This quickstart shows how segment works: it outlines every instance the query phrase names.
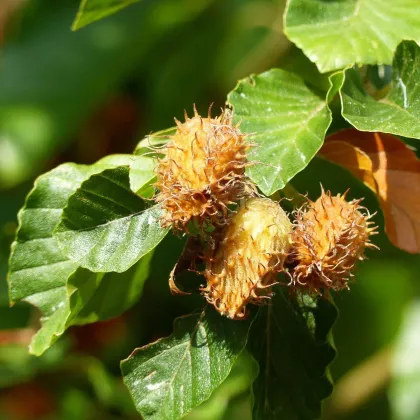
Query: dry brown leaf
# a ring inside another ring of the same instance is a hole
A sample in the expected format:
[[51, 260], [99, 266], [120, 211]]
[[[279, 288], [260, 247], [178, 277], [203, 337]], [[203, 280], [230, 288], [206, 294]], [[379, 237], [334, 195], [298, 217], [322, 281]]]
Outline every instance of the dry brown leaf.
[[375, 192], [379, 199], [384, 213], [387, 234], [394, 245], [410, 253], [420, 253], [420, 161], [414, 152], [410, 149], [399, 139], [393, 135], [380, 133], [360, 132], [354, 129], [346, 129], [329, 137], [320, 152], [325, 158], [346, 168]]

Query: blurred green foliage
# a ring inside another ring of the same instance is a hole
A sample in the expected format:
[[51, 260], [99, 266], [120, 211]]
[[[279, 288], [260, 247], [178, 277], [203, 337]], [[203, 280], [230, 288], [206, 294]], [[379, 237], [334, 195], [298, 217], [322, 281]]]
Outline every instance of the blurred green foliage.
[[[326, 77], [320, 74], [303, 54], [289, 43], [282, 32], [283, 0], [160, 0], [143, 0], [118, 13], [76, 32], [69, 30], [79, 7], [78, 0], [27, 0], [8, 17], [0, 62], [0, 420], [51, 419], [139, 419], [134, 405], [120, 378], [118, 361], [128, 356], [133, 348], [170, 334], [173, 318], [198, 308], [197, 296], [182, 298], [170, 295], [167, 285], [168, 275], [183, 247], [182, 239], [168, 235], [153, 255], [150, 268], [151, 276], [145, 284], [143, 296], [139, 303], [121, 317], [84, 327], [72, 327], [67, 338], [59, 341], [40, 358], [27, 354], [27, 344], [39, 322], [37, 310], [21, 303], [9, 310], [5, 278], [10, 245], [17, 225], [16, 215], [36, 176], [68, 159], [88, 164], [111, 152], [131, 153], [139, 139], [153, 131], [173, 126], [173, 116], [181, 120], [184, 108], [191, 114], [193, 102], [203, 114], [214, 101], [215, 110], [224, 105], [226, 95], [241, 77], [276, 66], [295, 71], [311, 86], [324, 90], [329, 88]], [[416, 336], [420, 323], [412, 302], [420, 293], [419, 278], [420, 257], [406, 254], [393, 247], [384, 234], [381, 212], [375, 216], [382, 232], [375, 239], [382, 252], [369, 254], [370, 259], [361, 266], [351, 292], [344, 292], [334, 299], [341, 313], [334, 327], [334, 341], [341, 354], [332, 365], [332, 377], [338, 383], [359, 365], [398, 340], [397, 349], [413, 350], [408, 356], [418, 368], [420, 355], [416, 348], [400, 344]], [[420, 374], [414, 367], [409, 379], [400, 367], [396, 353], [396, 366], [384, 385], [352, 410], [334, 394], [326, 405], [325, 419], [369, 420], [376, 419], [415, 420], [419, 411], [402, 409], [408, 390], [418, 389]], [[188, 415], [188, 419], [250, 419], [251, 394], [249, 389], [256, 370], [245, 354], [238, 361], [229, 377], [207, 402]], [[345, 191], [351, 185], [350, 197], [366, 197], [364, 204], [373, 212], [379, 210], [378, 203], [371, 192], [342, 169], [316, 158], [292, 181], [296, 188], [314, 198], [319, 195], [319, 183], [336, 193]], [[408, 307], [410, 322], [402, 334], [399, 329]], [[305, 77], [308, 67], [313, 70]]]

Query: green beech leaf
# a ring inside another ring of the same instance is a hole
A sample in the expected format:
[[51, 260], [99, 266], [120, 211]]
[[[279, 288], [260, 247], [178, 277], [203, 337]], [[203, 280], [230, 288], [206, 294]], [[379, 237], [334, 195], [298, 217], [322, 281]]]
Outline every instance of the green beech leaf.
[[[12, 251], [10, 260], [9, 283], [9, 293], [11, 302], [29, 299], [34, 304], [49, 304], [49, 296], [65, 285], [66, 278], [77, 266], [62, 254], [52, 236], [53, 229], [60, 221], [62, 210], [66, 204], [68, 198], [93, 171], [89, 166], [70, 164], [64, 164], [38, 178], [33, 189], [28, 195], [25, 205], [19, 214], [19, 228], [17, 232], [16, 239], [12, 246]], [[40, 293], [48, 293], [38, 302]]]
[[131, 393], [137, 408], [145, 420], [156, 419], [176, 420], [182, 417], [187, 413], [209, 398], [212, 393], [228, 376], [232, 367], [243, 350], [246, 344], [250, 321], [233, 321], [220, 316], [212, 307], [207, 307], [202, 313], [179, 318], [175, 321], [173, 334], [169, 337], [161, 339], [156, 342], [135, 350], [129, 358], [122, 362], [121, 366], [124, 380]]
[[41, 329], [34, 338], [29, 350], [39, 355], [51, 345], [57, 332], [62, 330], [63, 323], [67, 316], [69, 308], [66, 286], [67, 279], [77, 268], [77, 264], [68, 259], [60, 250], [52, 235], [54, 229], [61, 220], [62, 210], [65, 206], [70, 195], [74, 193], [84, 180], [93, 174], [122, 163], [131, 161], [133, 157], [129, 155], [111, 155], [91, 165], [64, 164], [38, 178], [35, 182], [34, 187], [27, 197], [25, 204], [19, 214], [19, 227], [11, 252], [8, 277], [10, 302], [14, 303], [21, 300], [25, 301], [39, 308], [43, 315]]
[[303, 50], [310, 59], [316, 63], [321, 72], [325, 72], [349, 66], [355, 64], [389, 64], [398, 43], [405, 39], [420, 41], [420, 9], [416, 0], [347, 0], [335, 1], [313, 0], [289, 0], [285, 14], [285, 31], [290, 40]]
[[259, 145], [250, 156], [250, 160], [258, 162], [249, 168], [249, 175], [258, 186], [267, 196], [284, 187], [289, 180], [299, 172], [304, 169], [322, 145], [326, 131], [331, 121], [330, 113], [325, 100], [320, 98], [311, 91], [300, 78], [293, 74], [279, 69], [274, 69], [267, 72], [242, 80], [228, 96], [228, 102], [234, 109], [236, 121], [241, 121], [241, 131], [251, 134], [250, 139]]
[[393, 352], [392, 373], [392, 379], [389, 392], [391, 407], [394, 415], [393, 418], [400, 420], [416, 420], [420, 418], [420, 343], [418, 337], [418, 333], [420, 326], [420, 299], [415, 299], [407, 308], [403, 324]]
[[327, 103], [330, 104], [339, 93], [344, 83], [344, 71], [339, 71], [332, 73], [329, 77], [329, 81], [330, 87], [327, 93]]
[[33, 354], [40, 355], [47, 349], [72, 325], [81, 325], [109, 319], [118, 316], [137, 302], [142, 293], [144, 283], [149, 274], [149, 265], [153, 252], [151, 252], [124, 273], [93, 273], [86, 269], [79, 267], [68, 277], [66, 295], [62, 301], [51, 308], [52, 314], [44, 324], [43, 328], [34, 336], [30, 349]]
[[[187, 415], [184, 419], [191, 420], [207, 420], [236, 418], [230, 412], [235, 401], [242, 397], [247, 396], [250, 404], [250, 390], [253, 382], [257, 376], [259, 368], [257, 362], [245, 349], [240, 355], [227, 378], [213, 393], [210, 398]], [[248, 410], [251, 411], [251, 403]], [[232, 417], [228, 417], [229, 413]]]
[[113, 154], [102, 158], [99, 162], [104, 165], [108, 165], [110, 167], [122, 166], [127, 165], [130, 167], [130, 186], [133, 191], [144, 198], [150, 198], [153, 194], [154, 190], [152, 185], [156, 178], [154, 170], [156, 162], [153, 156], [147, 156], [141, 155], [141, 156], [125, 154]]
[[103, 170], [104, 166], [99, 163], [95, 166], [91, 166], [71, 164], [64, 164], [38, 178], [23, 207], [19, 214], [19, 228], [17, 232], [15, 241], [12, 246], [8, 279], [9, 283], [9, 294], [11, 303], [22, 300], [26, 301], [38, 307], [43, 314], [43, 328], [53, 330], [60, 317], [60, 313], [66, 311], [66, 282], [69, 275], [76, 270], [77, 265], [62, 254], [52, 236], [52, 232], [60, 220], [62, 212], [68, 198], [90, 174]]
[[330, 330], [337, 316], [337, 309], [325, 298], [313, 299], [304, 294], [292, 299], [287, 292], [278, 289], [269, 306], [263, 307], [252, 328], [250, 339], [250, 349], [260, 365], [260, 375], [254, 383], [254, 419], [268, 420], [273, 419], [288, 419], [311, 420], [321, 417], [321, 401], [333, 392], [327, 368], [336, 354], [331, 343]]
[[[176, 132], [176, 128], [171, 127], [171, 128], [159, 131], [151, 134], [142, 139], [137, 145], [133, 153], [141, 158], [137, 162], [137, 160], [131, 165], [130, 180], [132, 190], [145, 199], [151, 199], [155, 192], [153, 184], [156, 182], [156, 175], [154, 172], [154, 167], [156, 164], [160, 151], [166, 144], [171, 136]], [[142, 159], [146, 159], [147, 157], [149, 160], [143, 163]], [[153, 173], [151, 176], [150, 167]]]
[[344, 118], [360, 131], [376, 131], [420, 139], [420, 91], [418, 83], [420, 76], [420, 48], [414, 41], [407, 41], [400, 44], [396, 52], [392, 68], [392, 79], [391, 88], [384, 98], [376, 100], [366, 92], [360, 77], [360, 73], [355, 69], [350, 69], [345, 72], [345, 82], [341, 90], [342, 114]]
[[79, 29], [91, 23], [101, 19], [114, 13], [140, 0], [82, 0], [80, 6], [78, 13], [72, 27], [73, 31]]
[[82, 324], [91, 323], [112, 318], [122, 313], [138, 301], [142, 292], [145, 281], [149, 274], [149, 266], [153, 251], [143, 257], [139, 262], [123, 273], [93, 273], [86, 269], [80, 268], [68, 279], [68, 291], [70, 298], [71, 316], [67, 321], [67, 325]]
[[[104, 165], [109, 165], [110, 167], [123, 166], [130, 166], [130, 172], [129, 176], [131, 190], [144, 198], [144, 192], [149, 190], [156, 177], [154, 170], [156, 162], [153, 156], [121, 154], [107, 155], [98, 162]], [[148, 195], [146, 198], [150, 198]]]
[[153, 184], [156, 179], [156, 175], [154, 171], [155, 164], [156, 164], [155, 160], [149, 157], [137, 156], [135, 158], [130, 166], [130, 185], [131, 189], [139, 195], [144, 198], [149, 198], [153, 195], [154, 191]]
[[114, 168], [118, 166], [130, 166], [134, 163], [137, 158], [135, 155], [127, 154], [111, 154], [113, 155], [108, 155], [99, 160], [96, 164], [97, 165], [102, 165], [103, 169], [104, 170], [108, 168]]
[[124, 272], [160, 243], [168, 231], [160, 226], [161, 209], [157, 206], [145, 208], [143, 200], [130, 189], [129, 166], [122, 166], [117, 168], [104, 171], [91, 177], [81, 185], [79, 189], [69, 198], [68, 203], [63, 212], [61, 223], [56, 228], [55, 237], [65, 255], [77, 264], [94, 272]]
[[176, 131], [176, 127], [172, 127], [151, 134], [144, 137], [137, 145], [134, 152], [135, 155], [148, 155], [154, 156], [158, 153], [160, 148], [162, 148], [175, 133]]

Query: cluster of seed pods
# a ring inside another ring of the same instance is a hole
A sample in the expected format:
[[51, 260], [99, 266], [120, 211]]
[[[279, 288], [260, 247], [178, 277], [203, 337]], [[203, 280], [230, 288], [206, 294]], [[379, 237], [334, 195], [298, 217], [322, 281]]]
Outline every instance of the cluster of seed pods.
[[[204, 276], [207, 283], [201, 287], [202, 294], [221, 314], [233, 319], [243, 319], [247, 313], [246, 308], [249, 303], [259, 304], [270, 297], [272, 286], [277, 283], [277, 273], [284, 271], [290, 280], [287, 284], [294, 289], [323, 295], [330, 290], [347, 289], [357, 260], [363, 259], [365, 247], [375, 247], [369, 241], [369, 237], [375, 230], [368, 211], [360, 205], [360, 200], [346, 201], [345, 194], [334, 196], [323, 191], [320, 197], [314, 202], [307, 200], [306, 204], [294, 213], [294, 220], [290, 221], [289, 217], [277, 202], [259, 196], [257, 189], [245, 173], [245, 168], [253, 163], [248, 160], [248, 152], [253, 146], [237, 125], [233, 125], [232, 111], [226, 109], [218, 118], [201, 117], [194, 108], [194, 116], [181, 123], [177, 121], [177, 130], [163, 150], [163, 156], [158, 161], [155, 199], [162, 207], [164, 214], [161, 220], [163, 226], [170, 226], [177, 231], [191, 232], [189, 226], [194, 226], [205, 240], [206, 245], [200, 259], [205, 263]], [[179, 292], [171, 275], [171, 290]]]

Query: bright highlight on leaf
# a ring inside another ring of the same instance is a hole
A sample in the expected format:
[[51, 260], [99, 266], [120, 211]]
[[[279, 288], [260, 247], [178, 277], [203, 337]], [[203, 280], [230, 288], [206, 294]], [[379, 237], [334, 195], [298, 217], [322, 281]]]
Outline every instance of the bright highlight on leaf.
[[387, 234], [394, 245], [410, 253], [420, 253], [420, 161], [412, 150], [407, 147], [400, 139], [388, 134], [359, 132], [353, 129], [348, 129], [330, 136], [321, 150], [321, 154], [330, 161], [343, 166], [364, 182], [378, 197], [384, 213]]
[[289, 0], [285, 14], [285, 31], [290, 40], [303, 50], [308, 57], [316, 63], [321, 73], [346, 67], [355, 64], [390, 64], [395, 49], [398, 43], [405, 39], [413, 39], [420, 42], [420, 9], [416, 0], [357, 0], [331, 1], [319, 0]]
[[330, 114], [325, 100], [320, 98], [312, 92], [298, 76], [279, 69], [273, 69], [262, 74], [250, 77], [239, 82], [237, 86], [228, 96], [228, 102], [233, 108], [236, 121], [241, 122], [241, 131], [250, 134], [250, 139], [258, 144], [254, 152], [250, 153], [250, 160], [258, 163], [248, 169], [249, 176], [266, 195], [270, 195], [284, 187], [289, 180], [299, 172], [305, 168], [321, 146], [327, 129], [331, 121]]
[[358, 70], [350, 69], [345, 72], [345, 81], [340, 93], [342, 104], [342, 116], [360, 131], [375, 131], [388, 133], [420, 139], [420, 89], [419, 85], [420, 75], [420, 48], [415, 42], [407, 41], [400, 44], [395, 55], [392, 68], [392, 81], [390, 90], [384, 98], [376, 100], [366, 92]]

